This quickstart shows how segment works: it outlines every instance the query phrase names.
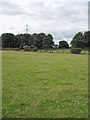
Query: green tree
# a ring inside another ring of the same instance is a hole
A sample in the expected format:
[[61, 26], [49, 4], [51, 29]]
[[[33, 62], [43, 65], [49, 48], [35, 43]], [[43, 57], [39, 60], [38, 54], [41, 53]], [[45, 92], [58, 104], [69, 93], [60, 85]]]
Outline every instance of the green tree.
[[83, 38], [84, 42], [85, 48], [88, 48], [90, 52], [90, 31], [88, 31], [84, 33], [84, 38], [83, 36], [84, 40]]
[[53, 37], [51, 34], [48, 34], [46, 40], [46, 48], [48, 49], [53, 48], [54, 44]]
[[23, 34], [19, 34], [15, 36], [16, 46], [16, 47], [23, 48], [24, 44]]
[[37, 44], [37, 48], [40, 49], [44, 49], [45, 47], [46, 36], [45, 33], [39, 33], [38, 35]]
[[6, 33], [2, 34], [1, 38], [2, 36], [2, 47], [5, 48], [13, 48], [15, 45], [14, 38], [15, 38], [14, 34], [10, 33]]
[[83, 34], [82, 32], [78, 32], [73, 38], [70, 44], [71, 44], [71, 47], [76, 48], [81, 48], [85, 47], [84, 43]]
[[53, 38], [51, 34], [46, 35], [45, 33], [38, 33], [40, 34], [35, 33], [31, 35], [32, 34], [19, 34], [15, 35], [11, 33], [4, 33], [6, 34], [2, 34], [2, 39], [3, 47], [8, 48], [23, 48], [25, 46], [26, 47], [30, 47], [31, 48], [35, 47], [39, 49], [47, 49], [52, 48], [53, 44], [54, 46]]
[[67, 48], [65, 49], [69, 48], [69, 44], [65, 41], [60, 41], [59, 44], [59, 48]]
[[31, 40], [31, 35], [29, 34], [19, 34], [15, 36], [15, 40], [16, 46], [14, 47], [18, 47], [23, 48], [24, 46], [28, 46], [29, 48]]
[[31, 44], [31, 35], [29, 34], [22, 34], [23, 44], [23, 46], [28, 46], [28, 48]]
[[48, 49], [52, 47], [53, 44], [54, 46], [53, 38], [51, 34], [46, 35], [45, 33], [40, 33], [38, 34], [34, 33], [31, 38], [31, 43], [33, 47], [37, 47], [39, 49]]
[[39, 40], [38, 35], [39, 34], [35, 33], [33, 34], [32, 34], [30, 42], [30, 46], [33, 47], [37, 47], [38, 45], [38, 38]]

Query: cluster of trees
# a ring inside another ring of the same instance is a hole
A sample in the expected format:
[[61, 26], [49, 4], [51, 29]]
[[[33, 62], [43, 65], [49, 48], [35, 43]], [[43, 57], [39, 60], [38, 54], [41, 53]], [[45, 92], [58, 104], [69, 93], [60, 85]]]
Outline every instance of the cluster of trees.
[[[59, 45], [55, 45], [53, 40], [53, 36], [50, 34], [46, 35], [45, 33], [41, 33], [37, 34], [38, 33], [30, 34], [21, 34], [15, 35], [11, 33], [5, 33], [1, 35], [2, 39], [2, 47], [5, 48], [21, 48], [28, 47], [33, 48], [35, 47], [39, 49], [44, 49], [59, 48], [67, 48], [65, 49], [69, 48], [69, 44], [65, 41], [61, 41], [60, 40]], [[88, 48], [89, 50], [90, 46], [90, 39], [89, 41], [90, 35], [90, 31], [88, 31], [84, 33], [80, 32], [75, 35], [72, 40], [70, 44], [71, 44], [71, 48], [77, 48], [86, 49]]]
[[80, 32], [75, 35], [72, 40], [71, 43], [70, 43], [72, 48], [78, 48], [85, 49], [89, 49], [90, 47], [90, 39], [89, 41], [90, 37], [90, 31], [88, 31], [84, 33]]
[[37, 47], [39, 49], [44, 49], [59, 48], [69, 48], [69, 44], [65, 41], [61, 41], [59, 42], [59, 46], [54, 44], [53, 37], [51, 34], [46, 35], [45, 33], [38, 33], [40, 34], [35, 33], [31, 35], [32, 34], [21, 34], [15, 35], [12, 33], [5, 33], [1, 35], [2, 39], [2, 47], [5, 48], [19, 48], [28, 47], [32, 48]]
[[[75, 48], [88, 49], [90, 52], [90, 39], [89, 41], [90, 37], [90, 31], [88, 31], [84, 33], [80, 32], [78, 32], [73, 38], [70, 44], [71, 44], [71, 48]], [[59, 44], [59, 48], [69, 48], [69, 46], [67, 42], [65, 41], [60, 41]]]
[[5, 33], [1, 35], [2, 39], [2, 47], [5, 48], [18, 48], [29, 47], [34, 48], [32, 47], [37, 47], [39, 49], [48, 49], [53, 47], [54, 43], [53, 38], [51, 34], [46, 35], [45, 33], [41, 33], [37, 34], [35, 33], [31, 35], [32, 34], [21, 34], [15, 35], [11, 33]]

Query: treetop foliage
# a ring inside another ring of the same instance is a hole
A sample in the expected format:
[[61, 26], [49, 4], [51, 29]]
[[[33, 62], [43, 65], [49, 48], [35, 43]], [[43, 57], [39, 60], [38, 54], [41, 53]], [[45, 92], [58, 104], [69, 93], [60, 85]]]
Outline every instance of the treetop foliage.
[[54, 46], [53, 36], [50, 34], [46, 35], [45, 33], [41, 33], [37, 34], [38, 33], [30, 34], [21, 34], [15, 35], [11, 33], [6, 33], [2, 34], [2, 47], [5, 48], [19, 48], [28, 47], [32, 48], [37, 47], [39, 49], [48, 49], [52, 48], [53, 44]]
[[59, 44], [59, 48], [69, 48], [69, 44], [65, 41], [60, 41]]
[[78, 32], [73, 38], [71, 42], [72, 43], [70, 43], [72, 48], [80, 48], [85, 49], [90, 47], [90, 43], [89, 45], [90, 42], [89, 38], [90, 40], [90, 31], [88, 31], [84, 33], [80, 32]]
[[[57, 47], [62, 48], [69, 48], [69, 46], [68, 42], [67, 42], [63, 40], [59, 42], [59, 46], [55, 45], [54, 41], [53, 40], [53, 36], [51, 34], [47, 34], [46, 36], [46, 34], [42, 32], [43, 33], [36, 34], [38, 33], [28, 34], [19, 34], [15, 35], [12, 33], [4, 33], [0, 36], [2, 39], [2, 47], [5, 48], [22, 48], [27, 47], [31, 48], [44, 49], [59, 48]], [[80, 32], [78, 32], [73, 38], [70, 44], [71, 44], [71, 48], [76, 48], [87, 49], [87, 47], [90, 51], [90, 31], [88, 31], [84, 33]], [[1, 42], [0, 44], [1, 46]]]

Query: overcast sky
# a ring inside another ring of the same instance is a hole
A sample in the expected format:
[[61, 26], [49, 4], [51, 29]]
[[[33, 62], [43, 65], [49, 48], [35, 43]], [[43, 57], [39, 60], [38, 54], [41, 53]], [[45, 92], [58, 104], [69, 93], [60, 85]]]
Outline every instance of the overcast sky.
[[[57, 44], [59, 40], [65, 40], [69, 42], [70, 42], [73, 37], [77, 32], [81, 31], [83, 32], [88, 30], [88, 0], [0, 0], [0, 35], [3, 33], [10, 32], [16, 34], [21, 33], [25, 33], [25, 27], [27, 23], [29, 26], [29, 33], [38, 33], [43, 32], [47, 34], [50, 33], [53, 35], [55, 43]], [[73, 2], [74, 1], [76, 2]]]

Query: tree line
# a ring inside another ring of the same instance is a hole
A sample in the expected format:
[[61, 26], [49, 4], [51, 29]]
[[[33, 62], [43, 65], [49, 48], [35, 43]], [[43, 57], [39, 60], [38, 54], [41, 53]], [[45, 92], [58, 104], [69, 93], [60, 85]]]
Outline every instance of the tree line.
[[[12, 33], [4, 33], [1, 35], [2, 41], [2, 48], [22, 48], [27, 47], [32, 48], [36, 47], [38, 49], [45, 49], [60, 48], [69, 48], [69, 45], [67, 41], [63, 40], [59, 42], [59, 45], [55, 45], [53, 38], [54, 37], [50, 34], [41, 33], [37, 34], [38, 33], [28, 34], [19, 34], [15, 35]], [[90, 42], [89, 40], [90, 36], [90, 31], [88, 31], [84, 33], [80, 32], [78, 32], [73, 38], [70, 44], [71, 44], [71, 48], [80, 48], [85, 49], [89, 48]]]
[[53, 47], [54, 43], [53, 38], [51, 34], [46, 35], [45, 33], [38, 33], [40, 34], [35, 33], [31, 35], [32, 34], [21, 34], [15, 35], [12, 33], [5, 33], [1, 35], [2, 39], [2, 47], [5, 48], [17, 48], [32, 47], [30, 48], [37, 47], [39, 49], [48, 49]]

